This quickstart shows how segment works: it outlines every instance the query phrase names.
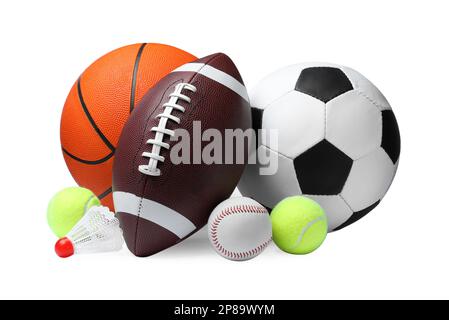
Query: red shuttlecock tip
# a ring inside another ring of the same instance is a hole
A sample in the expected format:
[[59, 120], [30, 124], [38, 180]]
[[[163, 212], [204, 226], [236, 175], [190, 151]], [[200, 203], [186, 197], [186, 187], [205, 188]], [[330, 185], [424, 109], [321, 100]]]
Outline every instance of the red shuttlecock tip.
[[55, 245], [55, 251], [58, 256], [62, 258], [66, 258], [72, 256], [74, 253], [74, 248], [72, 242], [67, 238], [65, 237], [58, 240]]

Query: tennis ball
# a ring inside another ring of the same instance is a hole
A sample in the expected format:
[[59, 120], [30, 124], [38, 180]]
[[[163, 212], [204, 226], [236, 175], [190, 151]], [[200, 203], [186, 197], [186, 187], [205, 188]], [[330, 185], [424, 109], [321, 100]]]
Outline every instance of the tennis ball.
[[313, 252], [322, 244], [326, 237], [328, 228], [327, 223], [327, 218], [325, 213], [318, 203], [308, 198], [300, 196], [294, 196], [286, 198], [276, 205], [271, 214], [273, 240], [280, 249], [291, 254], [307, 254]]
[[90, 190], [79, 187], [72, 187], [61, 190], [50, 200], [47, 210], [47, 220], [50, 227], [53, 232], [57, 237], [61, 238], [67, 235], [67, 234], [84, 215], [89, 208], [93, 206], [100, 205], [100, 201]]

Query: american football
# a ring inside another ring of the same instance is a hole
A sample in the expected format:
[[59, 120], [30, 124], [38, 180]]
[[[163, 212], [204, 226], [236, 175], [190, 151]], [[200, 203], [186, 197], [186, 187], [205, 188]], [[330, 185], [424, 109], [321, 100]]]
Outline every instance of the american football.
[[247, 92], [238, 70], [230, 58], [224, 54], [217, 53], [182, 66], [170, 73], [146, 94], [125, 125], [118, 143], [113, 170], [113, 196], [116, 213], [124, 233], [126, 243], [131, 252], [140, 257], [150, 256], [183, 240], [205, 225], [213, 209], [232, 194], [243, 172], [245, 163], [221, 164], [217, 163], [205, 164], [172, 163], [169, 150], [177, 143], [173, 139], [178, 129], [184, 129], [192, 138], [194, 121], [200, 121], [202, 130], [215, 129], [224, 134], [226, 129], [239, 129], [246, 130], [251, 128], [251, 114]]

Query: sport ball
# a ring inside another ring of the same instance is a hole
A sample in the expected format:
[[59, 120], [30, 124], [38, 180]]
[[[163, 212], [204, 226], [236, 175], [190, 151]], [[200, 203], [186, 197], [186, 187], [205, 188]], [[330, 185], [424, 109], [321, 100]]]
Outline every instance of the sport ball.
[[386, 193], [393, 180], [397, 169], [400, 151], [400, 138], [398, 126], [395, 116], [387, 100], [375, 86], [359, 73], [349, 68], [330, 64], [310, 63], [290, 66], [280, 70], [267, 77], [256, 87], [251, 96], [254, 129], [277, 129], [279, 138], [277, 146], [263, 136], [257, 141], [262, 151], [278, 159], [279, 166], [276, 174], [269, 176], [259, 175], [259, 165], [248, 165], [239, 185], [241, 193], [256, 200], [270, 209], [285, 197], [303, 194], [318, 202], [327, 213], [329, 231], [341, 229], [360, 219], [377, 206]]
[[295, 254], [307, 254], [312, 252], [319, 248], [326, 238], [328, 226], [327, 223], [327, 218], [325, 213], [318, 203], [308, 198], [300, 196], [293, 196], [285, 199], [275, 206], [271, 214], [271, 218], [273, 229], [273, 240], [280, 249], [288, 253]]
[[143, 95], [163, 77], [173, 70], [181, 65], [196, 59], [193, 55], [174, 47], [160, 44], [135, 44], [117, 49], [100, 58], [85, 70], [73, 86], [67, 98], [62, 112], [60, 134], [63, 155], [70, 172], [78, 184], [91, 190], [101, 199], [103, 204], [113, 210], [112, 193], [112, 167], [114, 156], [120, 133], [129, 115], [142, 99]]
[[252, 259], [261, 253], [271, 242], [272, 230], [270, 218], [268, 211], [261, 205], [252, 199], [243, 197], [229, 198], [216, 207], [210, 216], [208, 222], [208, 233], [209, 239], [213, 247], [218, 254], [230, 260], [241, 261]]
[[89, 208], [100, 205], [100, 201], [90, 190], [79, 187], [71, 187], [62, 190], [55, 194], [48, 204], [47, 213], [47, 220], [49, 226], [55, 235], [59, 238], [66, 236], [67, 234], [78, 222], [82, 218]]
[[[210, 214], [216, 206], [231, 195], [237, 184], [244, 169], [244, 164], [194, 164], [186, 163], [174, 164], [170, 156], [170, 151], [177, 142], [169, 138], [178, 129], [183, 129], [189, 133], [189, 137], [193, 138], [193, 121], [200, 121], [202, 130], [217, 129], [223, 137], [226, 129], [239, 129], [248, 130], [251, 126], [251, 114], [246, 89], [239, 73], [231, 59], [224, 54], [218, 53], [181, 66], [165, 77], [145, 96], [124, 127], [117, 149], [113, 172], [113, 197], [117, 215], [121, 223], [128, 248], [137, 256], [149, 256], [167, 248], [181, 241], [205, 225]], [[202, 147], [209, 143], [203, 142]]]

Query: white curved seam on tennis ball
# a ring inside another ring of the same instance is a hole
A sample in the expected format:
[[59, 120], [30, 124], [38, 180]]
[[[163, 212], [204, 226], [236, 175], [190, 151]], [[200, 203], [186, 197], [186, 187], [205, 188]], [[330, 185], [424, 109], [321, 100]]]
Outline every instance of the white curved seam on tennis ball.
[[295, 244], [291, 247], [288, 249], [292, 250], [296, 249], [301, 243], [302, 239], [307, 231], [308, 231], [308, 229], [316, 223], [324, 220], [326, 218], [322, 217], [319, 217], [314, 220], [310, 222], [304, 227]]
[[93, 201], [96, 196], [95, 195], [91, 195], [87, 201], [86, 202], [84, 206], [84, 214], [86, 213], [89, 207], [89, 205], [91, 202], [92, 201]]

